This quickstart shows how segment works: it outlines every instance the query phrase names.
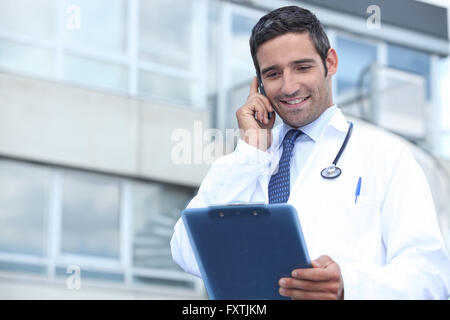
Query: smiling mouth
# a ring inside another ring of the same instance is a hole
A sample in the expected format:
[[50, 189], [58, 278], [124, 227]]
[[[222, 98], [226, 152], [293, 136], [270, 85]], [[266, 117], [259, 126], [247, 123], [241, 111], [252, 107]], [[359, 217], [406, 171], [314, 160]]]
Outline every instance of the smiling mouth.
[[310, 100], [308, 99], [312, 96], [308, 96], [300, 98], [285, 100], [279, 100], [282, 104], [287, 105], [289, 108], [294, 107], [298, 107], [304, 104], [305, 101]]

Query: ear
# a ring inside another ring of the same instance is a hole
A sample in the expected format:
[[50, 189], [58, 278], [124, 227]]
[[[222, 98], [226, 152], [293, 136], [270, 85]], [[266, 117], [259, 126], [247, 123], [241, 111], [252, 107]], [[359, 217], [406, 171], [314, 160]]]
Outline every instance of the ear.
[[330, 48], [328, 51], [326, 60], [326, 64], [328, 69], [328, 75], [334, 75], [337, 71], [338, 63], [338, 59], [336, 51], [334, 48]]

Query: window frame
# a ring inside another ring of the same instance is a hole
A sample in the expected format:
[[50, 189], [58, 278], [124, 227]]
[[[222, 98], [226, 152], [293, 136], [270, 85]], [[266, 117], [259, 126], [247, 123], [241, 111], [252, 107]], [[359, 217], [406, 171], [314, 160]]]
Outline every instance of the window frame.
[[[57, 1], [57, 9], [58, 15], [55, 27], [57, 37], [53, 40], [45, 39], [14, 32], [5, 31], [0, 29], [0, 41], [4, 40], [19, 44], [32, 46], [53, 51], [56, 55], [55, 64], [56, 73], [54, 77], [48, 75], [17, 71], [12, 68], [2, 68], [2, 70], [16, 74], [69, 84], [75, 84], [79, 86], [104, 92], [140, 98], [157, 102], [173, 104], [198, 109], [205, 109], [207, 105], [207, 79], [201, 75], [207, 74], [207, 44], [208, 0], [198, 0], [192, 1], [193, 11], [192, 21], [195, 21], [191, 38], [190, 70], [184, 71], [174, 67], [150, 63], [139, 59], [139, 17], [140, 1], [146, 0], [126, 0], [125, 5], [126, 10], [125, 17], [126, 21], [125, 42], [125, 51], [121, 53], [95, 50], [86, 46], [69, 44], [66, 41], [66, 24], [67, 14], [66, 10], [69, 4], [64, 1]], [[125, 89], [88, 84], [70, 80], [64, 76], [65, 54], [127, 68], [127, 84]], [[139, 70], [159, 74], [177, 77], [188, 80], [192, 83], [190, 101], [181, 100], [175, 98], [155, 95], [139, 91]]]

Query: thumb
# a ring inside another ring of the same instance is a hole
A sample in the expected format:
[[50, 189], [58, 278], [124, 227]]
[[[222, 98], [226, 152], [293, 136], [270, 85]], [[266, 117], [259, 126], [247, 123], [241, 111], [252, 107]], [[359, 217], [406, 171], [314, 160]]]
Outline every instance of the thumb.
[[321, 268], [322, 266], [318, 259], [314, 260], [311, 262], [313, 268]]
[[330, 264], [334, 262], [329, 256], [323, 255], [316, 259], [311, 262], [314, 269], [315, 268], [324, 268], [328, 266]]

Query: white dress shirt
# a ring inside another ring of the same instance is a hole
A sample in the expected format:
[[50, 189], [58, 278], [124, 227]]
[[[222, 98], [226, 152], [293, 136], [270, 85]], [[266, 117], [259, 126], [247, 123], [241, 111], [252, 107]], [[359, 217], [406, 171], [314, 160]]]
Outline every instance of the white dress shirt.
[[[450, 290], [450, 261], [441, 236], [430, 191], [424, 174], [407, 147], [400, 139], [376, 129], [365, 128], [355, 124], [352, 135], [338, 163], [343, 173], [336, 179], [328, 180], [321, 177], [320, 172], [331, 164], [340, 148], [348, 129], [348, 123], [340, 110], [333, 106], [312, 124], [301, 128], [306, 134], [296, 143], [291, 163], [292, 175], [290, 196], [288, 202], [296, 208], [311, 259], [315, 259], [322, 255], [329, 255], [340, 267], [344, 283], [344, 294], [346, 299], [448, 299]], [[284, 124], [273, 128], [273, 143], [266, 153], [240, 140], [234, 152], [220, 158], [214, 162], [202, 183], [197, 194], [189, 204], [189, 208], [236, 202], [268, 202], [268, 183], [273, 170], [277, 167], [281, 153], [279, 144], [289, 128]], [[187, 272], [200, 276], [200, 272], [183, 223], [179, 218], [171, 242], [172, 258]], [[355, 202], [355, 191], [359, 177], [362, 181], [360, 195]]]
[[[334, 114], [337, 110], [337, 106], [333, 105], [326, 109], [316, 120], [305, 126], [297, 128], [303, 132], [296, 140], [294, 145], [293, 154], [290, 165], [290, 188], [292, 189], [296, 179], [312, 152], [314, 145], [319, 141], [323, 130]], [[272, 153], [273, 157], [271, 161], [273, 165], [278, 164], [282, 154], [282, 144], [284, 137], [289, 130], [296, 129], [282, 122], [281, 127], [281, 134], [273, 139], [278, 141], [273, 143], [267, 152]], [[330, 157], [330, 165], [334, 159]]]

